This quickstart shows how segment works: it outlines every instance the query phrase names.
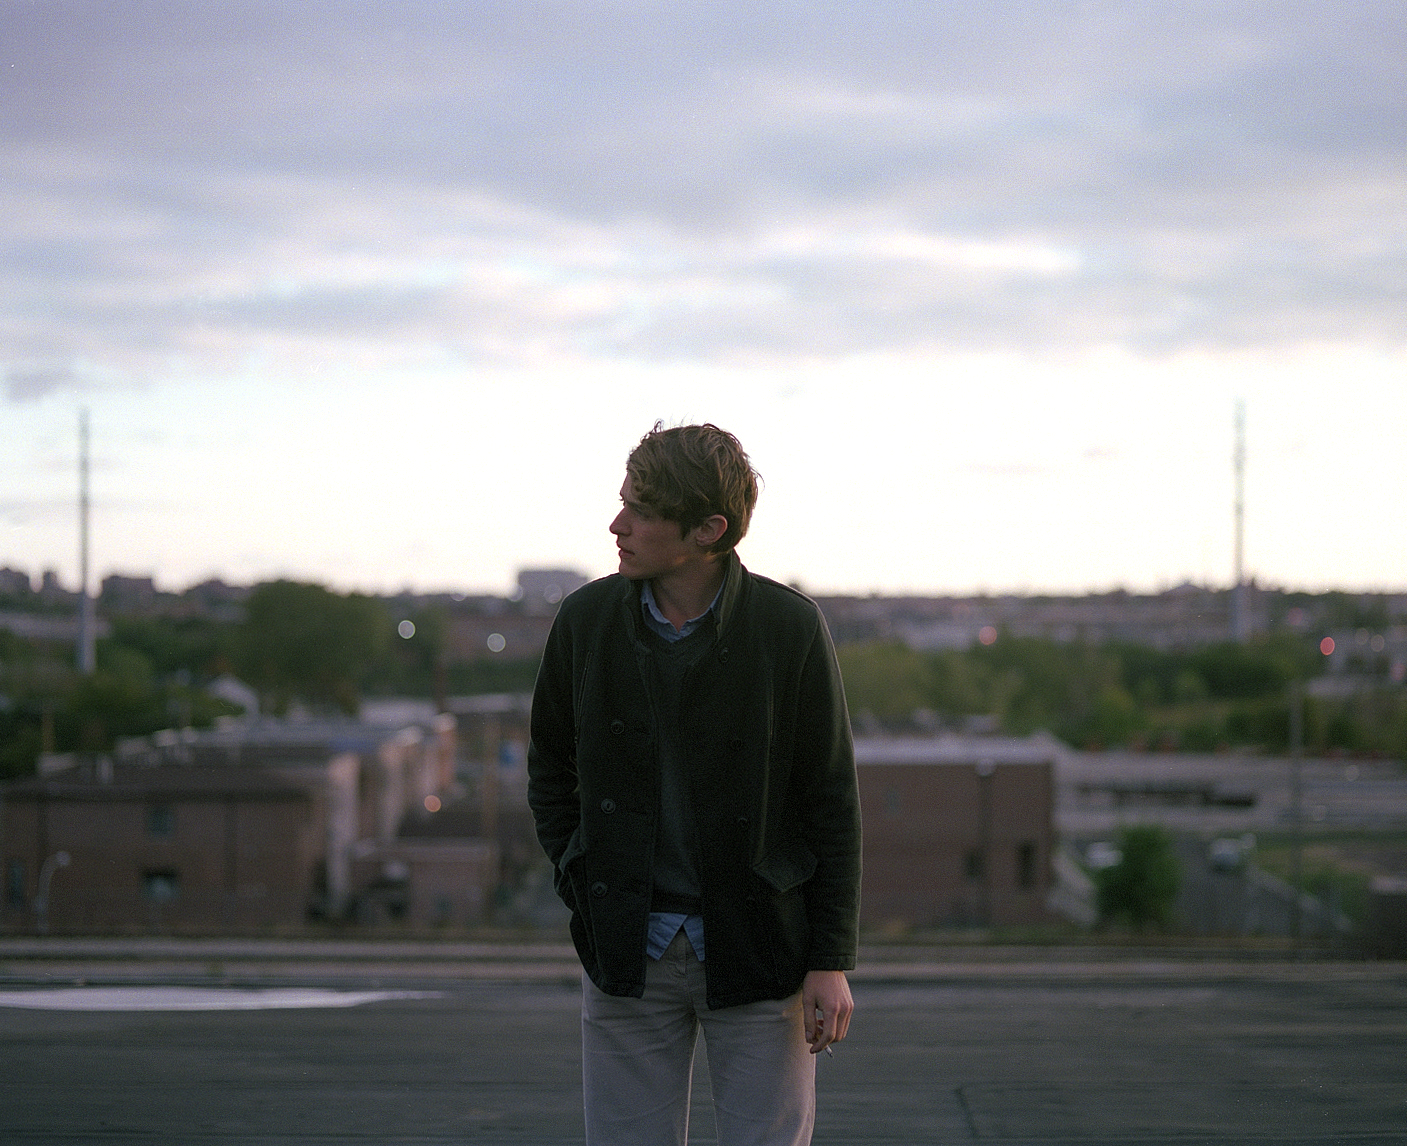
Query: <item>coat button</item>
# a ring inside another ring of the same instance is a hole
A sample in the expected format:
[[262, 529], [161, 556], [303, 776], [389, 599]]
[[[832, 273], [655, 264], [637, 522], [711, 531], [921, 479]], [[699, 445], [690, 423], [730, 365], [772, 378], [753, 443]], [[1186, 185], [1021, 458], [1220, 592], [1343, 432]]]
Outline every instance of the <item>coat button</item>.
[[610, 727], [610, 732], [614, 735], [620, 735], [624, 733], [626, 725], [622, 720], [616, 719], [611, 722]]
[[718, 656], [719, 661], [726, 663], [729, 656], [729, 651], [727, 647], [719, 649]]
[[729, 741], [729, 748], [734, 751], [738, 751], [742, 749], [744, 742], [742, 738], [734, 736]]
[[592, 884], [590, 890], [593, 897], [598, 898], [602, 898], [606, 896], [608, 891], [607, 885], [603, 882], [598, 881]]
[[749, 827], [750, 821], [748, 816], [744, 815], [739, 815], [736, 820], [736, 823], [739, 828], [745, 830]]
[[601, 801], [600, 805], [601, 811], [607, 814], [615, 813], [617, 807], [616, 803], [613, 799], [607, 798]]

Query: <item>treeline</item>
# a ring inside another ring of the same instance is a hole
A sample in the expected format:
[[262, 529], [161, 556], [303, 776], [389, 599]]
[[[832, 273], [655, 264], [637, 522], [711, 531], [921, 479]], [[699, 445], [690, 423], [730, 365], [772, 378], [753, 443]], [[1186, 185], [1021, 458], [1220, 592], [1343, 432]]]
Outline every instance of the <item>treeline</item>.
[[[378, 695], [438, 697], [531, 689], [536, 659], [453, 662], [447, 646], [449, 616], [439, 604], [407, 612], [377, 597], [337, 593], [317, 584], [278, 580], [253, 587], [238, 623], [207, 616], [112, 617], [111, 634], [97, 645], [97, 671], [85, 676], [74, 671], [72, 646], [27, 640], [0, 629], [0, 778], [31, 774], [41, 751], [104, 751], [119, 739], [173, 727], [204, 727], [236, 709], [206, 691], [211, 682], [228, 673], [257, 691], [262, 712], [283, 713], [298, 705], [314, 712], [355, 712], [362, 698]], [[1314, 643], [1282, 630], [1248, 643], [1169, 651], [1133, 645], [1094, 645], [1001, 635], [992, 643], [963, 650], [919, 652], [899, 643], [845, 644], [838, 649], [851, 712], [859, 729], [961, 728], [974, 720], [1018, 736], [1045, 728], [1073, 746], [1209, 751], [1238, 747], [1283, 753], [1289, 746], [1291, 683], [1311, 681], [1325, 666]], [[1303, 705], [1305, 750], [1407, 757], [1407, 689], [1398, 686], [1331, 700], [1310, 695]]]
[[1072, 746], [1208, 752], [1234, 748], [1280, 753], [1290, 749], [1292, 684], [1303, 686], [1302, 741], [1307, 752], [1371, 754], [1407, 759], [1407, 691], [1400, 687], [1371, 690], [1338, 700], [1308, 695], [1307, 683], [1324, 671], [1323, 657], [1313, 642], [1284, 632], [1243, 644], [1230, 642], [1177, 652], [1124, 644], [1094, 645], [1001, 635], [990, 645], [923, 653], [896, 642], [841, 646], [838, 652], [852, 715], [860, 727], [903, 731], [916, 725], [961, 727], [978, 717], [1015, 736], [1045, 728]]
[[235, 706], [211, 696], [206, 687], [223, 675], [233, 675], [258, 693], [261, 711], [282, 714], [297, 705], [315, 713], [356, 713], [362, 698], [375, 695], [450, 695], [530, 689], [536, 662], [492, 661], [450, 665], [446, 653], [447, 616], [434, 606], [404, 616], [380, 599], [357, 594], [342, 595], [316, 584], [279, 580], [255, 586], [247, 600], [242, 622], [230, 623], [207, 617], [112, 617], [110, 635], [97, 643], [96, 671], [85, 676], [74, 669], [71, 645], [30, 640], [0, 629], [0, 779], [32, 774], [41, 751], [106, 751], [119, 739], [176, 727], [209, 727], [218, 716], [237, 713]]

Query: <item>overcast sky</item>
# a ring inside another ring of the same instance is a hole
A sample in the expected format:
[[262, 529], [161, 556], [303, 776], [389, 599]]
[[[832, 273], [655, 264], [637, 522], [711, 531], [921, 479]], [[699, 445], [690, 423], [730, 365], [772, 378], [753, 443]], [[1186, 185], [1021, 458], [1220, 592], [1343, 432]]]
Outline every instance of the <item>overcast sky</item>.
[[818, 593], [1137, 590], [1232, 580], [1234, 411], [1246, 406], [1246, 570], [1266, 583], [1307, 588], [1407, 588], [1407, 8], [1400, 0], [855, 2], [195, 2], [0, 0], [0, 564], [77, 581], [78, 419], [87, 408], [92, 425], [93, 574], [153, 575], [162, 588], [290, 576], [348, 589], [508, 591], [525, 565], [612, 571], [611, 520], [626, 452], [654, 422], [713, 420], [739, 434], [766, 482], [743, 560]]

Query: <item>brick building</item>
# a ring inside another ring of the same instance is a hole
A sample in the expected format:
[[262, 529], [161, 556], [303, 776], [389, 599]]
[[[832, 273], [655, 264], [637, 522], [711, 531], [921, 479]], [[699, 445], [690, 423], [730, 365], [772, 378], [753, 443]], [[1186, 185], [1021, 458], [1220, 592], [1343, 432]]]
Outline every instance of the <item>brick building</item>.
[[[324, 787], [310, 778], [292, 778], [264, 769], [171, 765], [107, 765], [75, 769], [6, 786], [0, 823], [5, 869], [5, 892], [0, 917], [7, 929], [27, 929], [35, 923], [60, 931], [163, 929], [168, 926], [229, 930], [302, 921], [321, 891], [328, 804]], [[40, 886], [46, 862], [50, 870], [46, 889]]]
[[350, 875], [357, 892], [351, 908], [352, 919], [362, 925], [403, 924], [415, 927], [443, 927], [483, 918], [491, 906], [491, 896], [498, 883], [498, 850], [491, 841], [481, 838], [401, 838], [385, 841], [362, 841], [354, 852]]
[[1054, 885], [1052, 860], [1056, 845], [1054, 806], [1056, 745], [1041, 736], [1024, 740], [946, 735], [932, 738], [856, 738], [856, 753], [864, 828], [862, 920], [867, 926], [1000, 926], [1038, 923], [1053, 918], [1045, 905]]
[[424, 726], [380, 729], [349, 721], [289, 722], [262, 720], [209, 732], [167, 733], [126, 744], [114, 758], [52, 760], [47, 774], [7, 785], [0, 793], [0, 858], [3, 864], [0, 928], [72, 931], [164, 929], [222, 931], [296, 927], [318, 916], [420, 926], [466, 925], [481, 920], [499, 880], [498, 848], [490, 839], [399, 841], [406, 817], [438, 804], [455, 782], [456, 740], [453, 717], [435, 717]]

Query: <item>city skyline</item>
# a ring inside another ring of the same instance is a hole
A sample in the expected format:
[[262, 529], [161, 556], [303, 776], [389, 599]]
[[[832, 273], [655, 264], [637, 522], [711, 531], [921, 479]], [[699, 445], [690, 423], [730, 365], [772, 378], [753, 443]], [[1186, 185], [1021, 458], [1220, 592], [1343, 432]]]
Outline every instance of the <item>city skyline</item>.
[[[344, 587], [330, 579], [292, 574], [241, 580], [214, 573], [191, 582], [170, 583], [149, 572], [105, 571], [91, 578], [90, 592], [94, 600], [106, 600], [114, 581], [122, 609], [149, 593], [176, 598], [210, 591], [240, 595], [269, 580], [294, 580], [320, 585], [335, 592], [354, 593], [386, 599], [409, 598], [431, 599], [448, 598], [460, 603], [478, 601], [521, 602], [524, 596], [524, 577], [541, 579], [547, 574], [561, 574], [568, 585], [562, 595], [596, 576], [577, 567], [522, 565], [515, 567], [516, 585], [470, 588], [447, 584], [425, 589], [404, 585], [393, 588]], [[1233, 580], [1190, 580], [1144, 588], [1115, 585], [1100, 588], [1061, 590], [1034, 588], [1017, 590], [985, 589], [968, 590], [906, 589], [886, 593], [875, 589], [827, 592], [793, 583], [823, 599], [866, 601], [889, 599], [894, 601], [1061, 600], [1094, 600], [1106, 598], [1154, 598], [1179, 595], [1194, 590], [1200, 594], [1226, 594], [1229, 599], [1237, 583]], [[77, 602], [81, 580], [67, 581], [54, 566], [33, 569], [0, 562], [3, 593], [16, 594], [15, 578], [23, 578], [28, 592], [49, 603], [63, 598]], [[1365, 598], [1399, 598], [1407, 595], [1407, 582], [1368, 588], [1331, 585], [1316, 587], [1266, 581], [1251, 573], [1242, 584], [1262, 594], [1318, 596], [1340, 594]], [[553, 605], [559, 597], [546, 598]]]
[[108, 573], [154, 577], [161, 589], [295, 577], [345, 590], [509, 593], [520, 567], [613, 570], [612, 520], [625, 454], [653, 422], [714, 421], [739, 434], [765, 480], [756, 520], [739, 550], [750, 567], [818, 594], [1081, 593], [1232, 581], [1234, 411], [1246, 406], [1245, 574], [1290, 589], [1397, 590], [1407, 581], [1407, 465], [1407, 316], [1400, 273], [1407, 240], [1407, 99], [1399, 79], [1407, 10], [1383, 0], [1337, 10], [1306, 0], [1151, 6], [1130, 2], [1021, 4], [994, 13], [956, 4], [640, 6], [535, 4], [197, 5], [137, 0], [87, 9], [0, 2], [0, 280], [13, 303], [0, 314], [0, 563], [78, 582], [78, 413], [91, 416], [92, 588]]

